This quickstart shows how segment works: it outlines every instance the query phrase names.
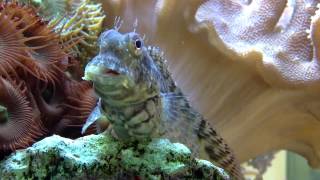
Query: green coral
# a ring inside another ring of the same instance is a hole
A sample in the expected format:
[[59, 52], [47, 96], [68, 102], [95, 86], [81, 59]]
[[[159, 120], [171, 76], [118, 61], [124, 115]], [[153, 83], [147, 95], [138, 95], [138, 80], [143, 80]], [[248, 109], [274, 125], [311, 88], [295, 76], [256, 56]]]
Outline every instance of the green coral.
[[170, 178], [187, 179], [229, 179], [229, 176], [220, 168], [207, 161], [193, 158], [189, 149], [183, 145], [178, 143], [172, 143], [166, 139], [154, 139], [152, 142], [144, 144], [130, 143], [124, 143], [120, 142], [108, 135], [99, 134], [101, 135], [92, 135], [73, 140], [54, 135], [34, 144], [33, 146], [25, 150], [18, 151], [7, 158], [0, 163], [0, 170], [1, 178], [8, 179], [105, 179], [109, 179], [130, 178], [138, 176], [143, 179], [166, 179]]
[[97, 41], [100, 34], [102, 30], [102, 24], [105, 18], [104, 13], [102, 9], [102, 5], [98, 3], [94, 3], [88, 0], [82, 0], [82, 1], [72, 5], [70, 11], [72, 15], [66, 17], [56, 16], [49, 24], [55, 24], [55, 30], [60, 33], [60, 37], [62, 44], [67, 46], [79, 40], [78, 44], [72, 47], [72, 51], [74, 56], [79, 58], [81, 62], [83, 68], [89, 60], [96, 54], [98, 49], [97, 45]]
[[8, 111], [6, 107], [1, 105], [0, 103], [0, 125], [6, 123], [8, 120]]
[[69, 13], [71, 9], [70, 4], [70, 0], [32, 0], [32, 2], [33, 4], [38, 6], [40, 11], [39, 13], [47, 20], [51, 20], [50, 19], [55, 17], [56, 16], [61, 16]]
[[23, 0], [19, 0], [19, 1], [27, 4], [32, 5], [39, 9], [39, 13], [44, 19], [49, 21], [49, 25], [60, 35], [60, 43], [64, 46], [66, 50], [79, 60], [82, 67], [84, 67], [89, 60], [96, 54], [98, 49], [97, 45], [97, 41], [100, 34], [102, 30], [102, 25], [105, 18], [105, 14], [102, 8], [102, 4], [87, 0]]

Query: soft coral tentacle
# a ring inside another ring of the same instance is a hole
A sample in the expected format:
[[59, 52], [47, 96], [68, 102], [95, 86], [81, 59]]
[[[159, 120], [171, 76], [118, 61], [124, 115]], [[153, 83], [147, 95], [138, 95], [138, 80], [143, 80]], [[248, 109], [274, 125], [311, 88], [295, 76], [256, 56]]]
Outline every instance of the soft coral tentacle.
[[36, 140], [42, 136], [43, 136], [45, 132], [41, 122], [40, 117], [33, 113], [33, 109], [31, 103], [27, 98], [27, 94], [25, 92], [25, 85], [21, 83], [17, 85], [13, 82], [0, 78], [0, 91], [1, 89], [0, 98], [0, 104], [7, 109], [8, 116], [7, 122], [0, 125], [0, 140], [1, 144], [0, 151], [3, 152], [8, 152], [12, 151], [16, 149], [24, 148], [32, 144]]

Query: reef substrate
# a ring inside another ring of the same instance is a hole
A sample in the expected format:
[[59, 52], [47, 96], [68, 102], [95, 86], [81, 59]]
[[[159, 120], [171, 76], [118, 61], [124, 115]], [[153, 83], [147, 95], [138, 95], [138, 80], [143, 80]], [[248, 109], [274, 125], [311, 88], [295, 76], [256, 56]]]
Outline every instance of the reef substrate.
[[72, 140], [55, 135], [46, 138], [36, 143], [31, 147], [24, 150], [19, 150], [12, 154], [4, 160], [0, 162], [0, 170], [1, 178], [8, 179], [106, 179], [196, 179], [230, 179], [225, 171], [207, 161], [194, 158], [191, 154], [191, 151], [184, 145], [177, 143], [172, 143], [166, 139], [155, 139], [148, 143], [143, 144], [133, 143], [126, 143], [120, 142], [107, 134], [100, 134], [98, 135], [91, 135]]

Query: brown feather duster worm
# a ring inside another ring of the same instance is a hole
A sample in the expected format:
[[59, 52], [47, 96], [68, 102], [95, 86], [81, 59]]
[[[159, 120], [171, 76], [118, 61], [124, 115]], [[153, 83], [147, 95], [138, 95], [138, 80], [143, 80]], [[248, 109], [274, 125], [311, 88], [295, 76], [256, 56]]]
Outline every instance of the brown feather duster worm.
[[[55, 131], [58, 134], [72, 138], [75, 138], [81, 136], [81, 130], [83, 125], [93, 109], [97, 103], [97, 98], [92, 87], [92, 83], [85, 81], [80, 82], [72, 81], [67, 81], [65, 86], [65, 90], [67, 99], [65, 104], [63, 106], [67, 109], [67, 113], [63, 117], [57, 127]], [[96, 132], [96, 127], [92, 126], [88, 130], [87, 134], [92, 134]]]
[[[4, 45], [3, 49], [7, 49], [13, 45], [17, 53], [8, 52], [2, 56], [8, 56], [0, 63], [5, 65], [3, 69], [13, 69], [12, 67], [20, 66], [25, 70], [37, 77], [37, 78], [47, 82], [53, 82], [57, 80], [58, 72], [62, 72], [66, 67], [66, 54], [62, 51], [58, 41], [58, 35], [54, 33], [52, 29], [48, 28], [46, 24], [37, 16], [33, 8], [18, 5], [17, 3], [2, 3], [0, 7], [1, 7], [0, 15], [4, 21], [9, 21], [2, 29], [2, 37], [6, 37], [2, 40], [11, 39]], [[10, 32], [12, 29], [14, 33]]]
[[0, 74], [5, 76], [10, 77], [9, 73], [16, 73], [16, 68], [19, 66], [26, 69], [30, 70], [22, 63], [29, 59], [27, 52], [27, 48], [24, 43], [26, 40], [23, 35], [21, 31], [18, 27], [19, 21], [14, 20], [13, 14], [10, 14], [6, 9], [7, 6], [1, 3], [0, 8], [0, 25], [1, 23], [0, 32], [0, 60], [1, 58], [0, 65]]
[[0, 112], [1, 116], [0, 125], [0, 152], [3, 153], [9, 152], [18, 149], [27, 147], [31, 144], [37, 139], [43, 136], [45, 132], [40, 119], [40, 114], [33, 110], [32, 103], [28, 100], [27, 95], [27, 88], [24, 83], [17, 84], [13, 82], [9, 82], [7, 79], [0, 78]]
[[[74, 80], [73, 77], [81, 77], [81, 68], [74, 63], [74, 58], [70, 56], [64, 47], [60, 42], [59, 34], [54, 31], [53, 26], [50, 26], [38, 16], [34, 8], [23, 6], [15, 2], [0, 2], [0, 111], [0, 156], [18, 149], [27, 147], [41, 138], [54, 134], [58, 134], [66, 137], [75, 138], [81, 136], [81, 128], [96, 103], [96, 99], [93, 94], [90, 84]], [[93, 126], [91, 133], [95, 131]]]

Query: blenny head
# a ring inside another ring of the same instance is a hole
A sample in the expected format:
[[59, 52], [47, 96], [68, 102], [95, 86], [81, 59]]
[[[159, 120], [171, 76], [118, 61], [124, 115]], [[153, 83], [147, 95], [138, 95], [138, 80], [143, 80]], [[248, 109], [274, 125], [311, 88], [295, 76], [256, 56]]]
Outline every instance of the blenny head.
[[109, 100], [123, 100], [124, 96], [132, 98], [127, 98], [128, 102], [136, 103], [138, 101], [142, 101], [153, 96], [159, 91], [158, 82], [161, 76], [161, 73], [149, 55], [147, 49], [144, 45], [143, 40], [140, 35], [134, 32], [131, 32], [123, 34], [114, 29], [106, 31], [100, 35], [99, 43], [100, 49], [99, 54], [90, 61], [86, 67], [84, 79], [93, 81], [96, 92], [100, 97], [109, 99]]

